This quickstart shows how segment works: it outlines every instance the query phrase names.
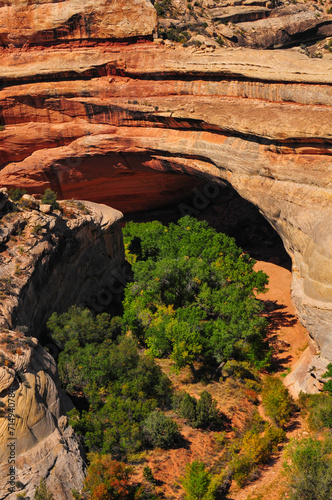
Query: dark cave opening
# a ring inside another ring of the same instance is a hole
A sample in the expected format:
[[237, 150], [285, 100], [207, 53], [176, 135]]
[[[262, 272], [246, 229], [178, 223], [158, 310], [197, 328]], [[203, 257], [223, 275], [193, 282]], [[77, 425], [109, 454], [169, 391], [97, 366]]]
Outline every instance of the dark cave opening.
[[291, 259], [285, 249], [281, 238], [275, 230], [259, 211], [257, 207], [240, 196], [229, 183], [215, 183], [210, 181], [196, 188], [179, 203], [170, 205], [153, 210], [124, 214], [124, 224], [129, 221], [140, 222], [147, 222], [153, 220], [158, 220], [165, 224], [176, 221], [184, 215], [191, 215], [201, 220], [205, 219], [217, 230], [235, 238], [237, 244], [247, 253], [256, 260], [270, 262], [285, 268], [291, 271]]

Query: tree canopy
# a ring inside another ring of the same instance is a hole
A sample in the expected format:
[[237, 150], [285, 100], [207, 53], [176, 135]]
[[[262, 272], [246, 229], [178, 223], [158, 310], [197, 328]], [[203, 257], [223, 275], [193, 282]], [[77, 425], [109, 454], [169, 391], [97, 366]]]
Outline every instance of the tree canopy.
[[253, 268], [255, 262], [236, 245], [234, 239], [217, 232], [204, 221], [199, 221], [187, 215], [176, 223], [172, 223], [167, 227], [156, 221], [142, 224], [128, 223], [124, 229], [125, 242], [134, 273], [134, 281], [125, 288], [123, 325], [143, 342], [154, 356], [170, 356], [178, 369], [200, 360], [213, 366], [233, 358], [250, 360], [261, 366], [267, 363], [269, 356], [263, 340], [267, 321], [261, 316], [262, 304], [255, 297], [256, 292], [263, 292], [268, 281], [267, 276], [261, 271], [256, 272]]

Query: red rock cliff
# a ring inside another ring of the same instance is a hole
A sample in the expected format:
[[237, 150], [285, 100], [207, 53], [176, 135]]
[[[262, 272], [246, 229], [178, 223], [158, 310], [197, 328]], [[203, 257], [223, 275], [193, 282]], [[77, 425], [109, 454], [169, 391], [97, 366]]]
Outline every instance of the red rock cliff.
[[[124, 211], [152, 208], [174, 199], [179, 199], [202, 179], [226, 180], [246, 199], [255, 204], [281, 236], [293, 262], [293, 297], [300, 316], [326, 355], [332, 359], [332, 238], [331, 145], [332, 55], [326, 52], [323, 59], [313, 59], [295, 49], [268, 51], [232, 48], [197, 50], [191, 47], [157, 45], [148, 41], [128, 45], [129, 31], [119, 35], [118, 24], [101, 36], [102, 22], [92, 22], [91, 38], [74, 30], [63, 36], [66, 43], [61, 44], [60, 33], [52, 31], [49, 40], [57, 44], [42, 44], [45, 25], [33, 30], [36, 44], [25, 49], [9, 47], [0, 52], [0, 76], [2, 83], [0, 106], [4, 130], [0, 132], [2, 169], [0, 175], [1, 185], [22, 187], [31, 192], [40, 193], [49, 186], [65, 198], [75, 197], [104, 202]], [[138, 29], [135, 34], [152, 35], [155, 28], [149, 3], [144, 30]], [[20, 29], [12, 31], [18, 45], [29, 38]], [[83, 4], [99, 13], [101, 2]], [[85, 44], [71, 40], [85, 38]], [[117, 43], [122, 36], [127, 43]], [[122, 2], [114, 2], [120, 9]]]

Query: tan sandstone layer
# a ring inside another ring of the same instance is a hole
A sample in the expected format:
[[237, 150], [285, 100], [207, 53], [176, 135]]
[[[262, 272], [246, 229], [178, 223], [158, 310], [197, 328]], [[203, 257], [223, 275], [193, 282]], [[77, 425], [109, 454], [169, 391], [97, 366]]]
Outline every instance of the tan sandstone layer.
[[[79, 439], [75, 436], [72, 428], [68, 427], [66, 417], [60, 417], [73, 406], [71, 402], [61, 389], [55, 361], [38, 343], [37, 339], [9, 330], [2, 330], [0, 334], [0, 353], [2, 361], [0, 371], [0, 498], [14, 500], [22, 487], [28, 495], [32, 495], [41, 478], [46, 478], [47, 485], [59, 500], [69, 499], [72, 488], [81, 488], [84, 478], [84, 453]], [[21, 488], [16, 485], [21, 482]]]
[[[11, 203], [5, 188], [0, 193], [0, 330], [0, 498], [14, 500], [20, 489], [15, 483], [20, 482], [25, 492], [32, 496], [41, 478], [45, 478], [49, 489], [58, 500], [70, 499], [72, 488], [81, 489], [85, 472], [84, 453], [80, 441], [68, 425], [64, 414], [74, 406], [61, 389], [55, 361], [51, 355], [42, 348], [34, 337], [44, 333], [45, 323], [54, 310], [63, 311], [73, 304], [88, 305], [97, 312], [117, 306], [127, 278], [124, 266], [124, 251], [121, 231], [118, 224], [123, 215], [110, 207], [89, 202], [61, 202], [59, 210], [50, 211], [50, 206], [42, 204], [26, 194], [18, 204]], [[12, 484], [8, 483], [12, 457], [16, 468], [15, 472], [14, 491], [10, 491]], [[49, 349], [55, 349], [55, 345], [49, 344]]]
[[0, 72], [4, 85], [0, 93], [0, 103], [4, 128], [0, 135], [3, 166], [0, 175], [1, 185], [24, 187], [31, 193], [40, 193], [49, 186], [65, 198], [76, 197], [107, 203], [126, 212], [152, 208], [176, 200], [193, 189], [191, 177], [229, 182], [241, 196], [256, 205], [281, 236], [293, 263], [293, 300], [301, 319], [315, 339], [326, 357], [332, 359], [332, 268], [331, 227], [332, 215], [331, 110], [332, 56], [325, 55], [323, 59], [311, 59], [295, 50], [256, 51], [249, 49], [217, 49], [213, 53], [190, 48], [157, 46], [151, 43], [131, 45], [110, 45], [106, 43], [91, 47], [71, 47], [35, 48], [25, 52], [17, 49], [5, 50], [0, 56]]

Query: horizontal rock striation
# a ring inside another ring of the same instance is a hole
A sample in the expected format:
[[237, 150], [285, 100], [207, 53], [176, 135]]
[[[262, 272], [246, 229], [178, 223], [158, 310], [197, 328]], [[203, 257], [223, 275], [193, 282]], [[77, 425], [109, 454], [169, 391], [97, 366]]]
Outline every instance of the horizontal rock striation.
[[0, 181], [2, 185], [23, 187], [31, 193], [40, 193], [49, 186], [64, 198], [77, 197], [109, 204], [126, 212], [150, 209], [178, 199], [197, 186], [189, 179], [230, 183], [242, 197], [256, 205], [282, 238], [293, 263], [293, 298], [300, 317], [327, 358], [332, 359], [331, 325], [332, 299], [330, 224], [332, 214], [331, 111], [332, 56], [327, 54], [321, 59], [311, 59], [297, 50], [256, 51], [251, 49], [218, 49], [212, 52], [179, 47], [167, 47], [149, 43], [123, 46], [104, 43], [93, 47], [71, 47], [35, 48], [26, 52], [10, 49], [0, 54], [0, 75], [4, 83], [0, 95], [0, 107], [4, 129], [0, 133], [2, 166]]
[[109, 2], [105, 0], [88, 0], [83, 2], [79, 0], [70, 0], [60, 1], [44, 0], [36, 2], [18, 2], [14, 0], [8, 0], [0, 3], [0, 42], [2, 46], [14, 45], [19, 46], [26, 44], [47, 44], [71, 40], [88, 40], [123, 39], [151, 36], [156, 27], [157, 17], [156, 11], [148, 0], [133, 0], [129, 2], [122, 0], [113, 0]]

